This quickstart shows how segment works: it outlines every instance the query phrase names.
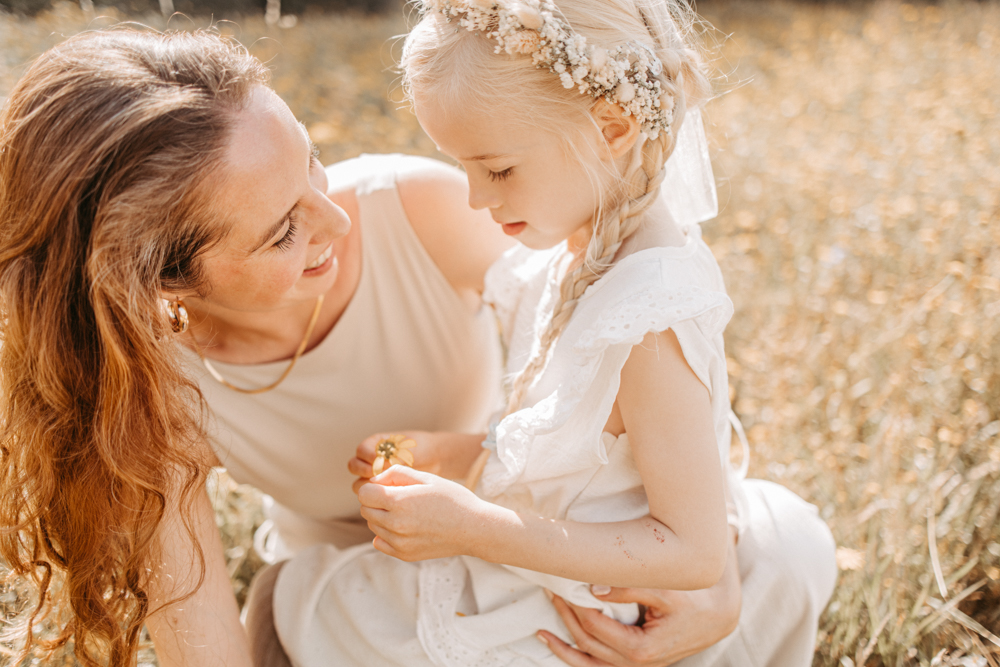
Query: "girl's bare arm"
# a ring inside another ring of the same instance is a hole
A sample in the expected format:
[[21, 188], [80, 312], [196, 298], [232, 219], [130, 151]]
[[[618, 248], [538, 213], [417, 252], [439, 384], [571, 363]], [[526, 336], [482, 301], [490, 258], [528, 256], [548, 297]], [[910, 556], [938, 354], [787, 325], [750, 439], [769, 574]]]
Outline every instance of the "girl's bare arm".
[[669, 331], [648, 334], [641, 345], [635, 346], [622, 372], [617, 406], [649, 499], [650, 517], [613, 523], [585, 523], [555, 520], [524, 514], [484, 501], [457, 485], [416, 470], [392, 468], [358, 491], [363, 514], [377, 535], [376, 548], [408, 561], [462, 554], [587, 582], [617, 586], [687, 590], [711, 587], [722, 576], [727, 554], [727, 529], [722, 467], [715, 438], [709, 392], [686, 363], [676, 336]]

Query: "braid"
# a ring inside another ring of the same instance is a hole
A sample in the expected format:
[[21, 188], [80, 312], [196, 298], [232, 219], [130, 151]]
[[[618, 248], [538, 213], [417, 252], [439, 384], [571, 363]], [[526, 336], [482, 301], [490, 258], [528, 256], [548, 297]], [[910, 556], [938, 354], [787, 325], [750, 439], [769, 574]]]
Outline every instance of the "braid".
[[[610, 268], [622, 244], [636, 231], [643, 219], [643, 215], [656, 200], [664, 175], [665, 158], [673, 148], [674, 136], [672, 132], [662, 132], [655, 140], [646, 138], [640, 148], [634, 149], [634, 157], [625, 177], [625, 197], [621, 204], [598, 219], [582, 260], [565, 275], [560, 286], [560, 296], [547, 327], [540, 338], [537, 350], [512, 384], [506, 412], [509, 414], [519, 409], [529, 387], [545, 366], [552, 347], [568, 323], [581, 297], [588, 287], [604, 275]], [[681, 117], [675, 110], [675, 118]]]
[[700, 77], [698, 56], [691, 50], [666, 48], [657, 53], [664, 65], [661, 86], [671, 93], [675, 104], [673, 126], [655, 139], [640, 139], [641, 145], [633, 149], [632, 160], [623, 178], [624, 194], [621, 204], [595, 221], [593, 233], [582, 259], [564, 277], [560, 286], [560, 295], [547, 328], [540, 338], [538, 348], [522, 371], [513, 380], [507, 406], [507, 415], [520, 408], [528, 389], [546, 365], [549, 353], [569, 321], [581, 297], [588, 288], [609, 270], [622, 244], [636, 231], [643, 219], [643, 215], [657, 199], [664, 176], [664, 164], [673, 150], [676, 135], [685, 115], [684, 80], [693, 80], [697, 87]]

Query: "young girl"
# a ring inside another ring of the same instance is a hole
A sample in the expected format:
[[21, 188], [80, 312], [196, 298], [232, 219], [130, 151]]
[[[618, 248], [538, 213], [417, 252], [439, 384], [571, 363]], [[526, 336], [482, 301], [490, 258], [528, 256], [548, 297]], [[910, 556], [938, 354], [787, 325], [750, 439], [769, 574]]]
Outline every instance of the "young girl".
[[[638, 605], [606, 603], [592, 596], [588, 584], [687, 590], [713, 586], [723, 571], [727, 550], [726, 464], [730, 438], [728, 387], [722, 332], [733, 311], [717, 265], [695, 226], [679, 226], [660, 187], [684, 122], [695, 137], [701, 128], [691, 110], [705, 98], [708, 86], [697, 57], [682, 38], [689, 20], [680, 7], [658, 0], [546, 0], [426, 0], [423, 19], [407, 39], [403, 60], [405, 79], [418, 120], [440, 150], [465, 166], [473, 208], [488, 208], [505, 232], [520, 241], [488, 274], [486, 299], [497, 309], [508, 351], [509, 401], [483, 444], [489, 454], [474, 493], [454, 481], [401, 466], [392, 467], [359, 488], [362, 513], [377, 536], [371, 545], [341, 551], [327, 546], [308, 549], [283, 567], [275, 589], [276, 626], [283, 645], [295, 665], [562, 665], [536, 633], [540, 627], [570, 642], [549, 597], [552, 593], [630, 624], [640, 619]], [[398, 458], [413, 462], [409, 450], [397, 450]]]

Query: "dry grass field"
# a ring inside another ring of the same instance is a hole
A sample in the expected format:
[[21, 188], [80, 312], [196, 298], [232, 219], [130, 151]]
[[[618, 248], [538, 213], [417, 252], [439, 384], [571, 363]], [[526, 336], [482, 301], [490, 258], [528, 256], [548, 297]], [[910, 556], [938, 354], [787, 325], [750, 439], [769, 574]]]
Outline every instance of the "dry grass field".
[[[893, 665], [1000, 667], [1000, 290], [1000, 3], [965, 1], [916, 6], [888, 0], [869, 3], [825, 4], [743, 0], [708, 0], [699, 8], [712, 25], [719, 96], [707, 109], [722, 211], [718, 219], [705, 225], [706, 236], [723, 267], [737, 311], [727, 333], [733, 401], [751, 441], [750, 475], [782, 483], [817, 505], [837, 538], [841, 579], [821, 624], [815, 666]], [[254, 16], [217, 24], [274, 67], [274, 86], [309, 128], [327, 163], [366, 152], [435, 153], [410, 114], [396, 100], [392, 39], [406, 29], [403, 15], [374, 16], [307, 14], [283, 29]], [[10, 88], [26, 61], [62, 36], [128, 18], [98, 8], [97, 17], [63, 4], [30, 20], [0, 14], [0, 97]], [[238, 487], [223, 474], [211, 483], [237, 594], [242, 596], [258, 562], [251, 550], [252, 529], [260, 522], [260, 498], [252, 489]], [[19, 605], [17, 585], [0, 591], [0, 602], [10, 611]], [[159, 28], [165, 24], [159, 16], [130, 17]], [[174, 18], [175, 27], [207, 23]]]

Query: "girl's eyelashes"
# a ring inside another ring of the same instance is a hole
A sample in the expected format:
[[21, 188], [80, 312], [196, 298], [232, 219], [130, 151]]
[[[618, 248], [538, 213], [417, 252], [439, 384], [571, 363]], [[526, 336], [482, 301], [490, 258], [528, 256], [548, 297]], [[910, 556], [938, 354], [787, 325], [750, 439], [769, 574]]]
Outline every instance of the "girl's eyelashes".
[[504, 181], [508, 179], [511, 175], [513, 167], [511, 167], [498, 172], [490, 171], [489, 176], [490, 180], [495, 182], [500, 181]]
[[297, 230], [297, 226], [295, 222], [295, 216], [293, 211], [288, 218], [288, 228], [284, 235], [277, 241], [272, 246], [280, 250], [286, 250], [292, 246], [294, 242], [294, 237]]

